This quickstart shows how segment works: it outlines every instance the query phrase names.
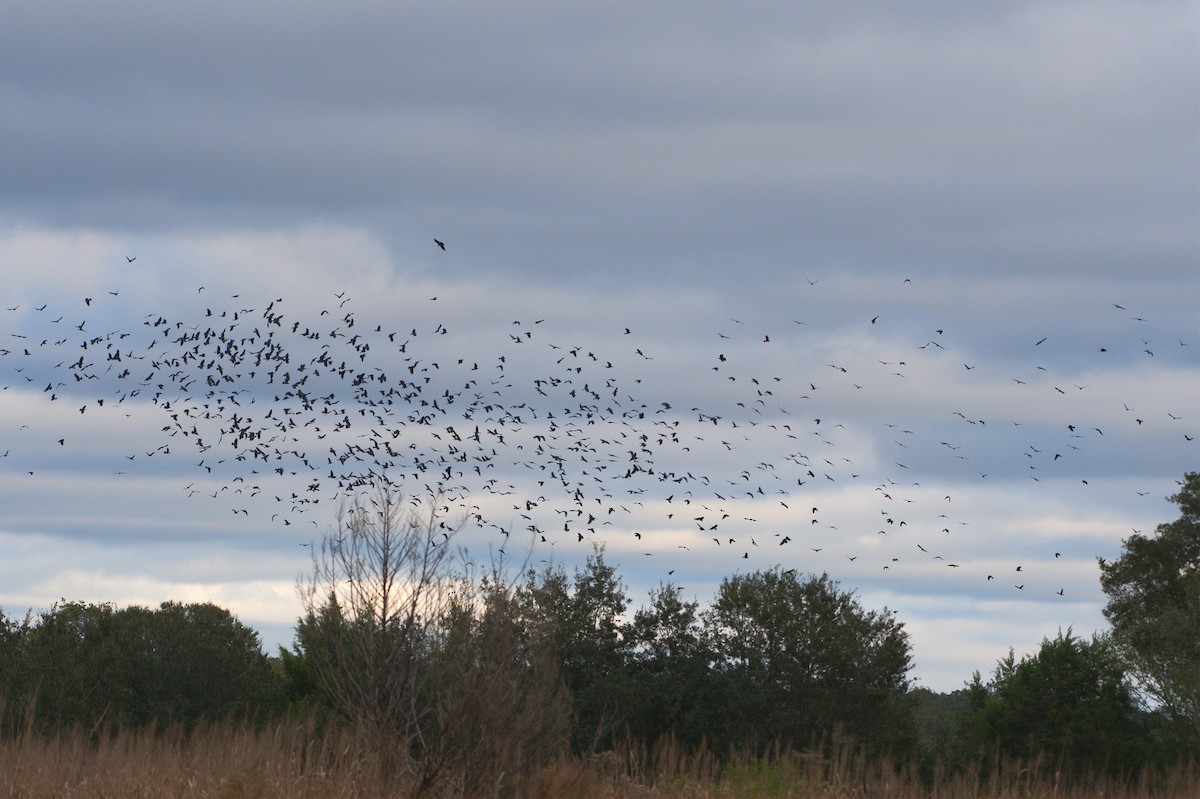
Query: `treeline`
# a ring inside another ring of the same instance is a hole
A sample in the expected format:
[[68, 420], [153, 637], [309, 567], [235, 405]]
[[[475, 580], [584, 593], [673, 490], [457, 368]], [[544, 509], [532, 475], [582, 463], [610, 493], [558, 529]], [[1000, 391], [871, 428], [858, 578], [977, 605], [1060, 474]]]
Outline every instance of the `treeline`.
[[[775, 568], [727, 577], [705, 608], [663, 583], [636, 610], [618, 573], [597, 550], [580, 569], [506, 569], [502, 562], [479, 573], [451, 547], [455, 530], [432, 503], [415, 503], [388, 491], [341, 513], [338, 527], [316, 550], [293, 646], [268, 657], [257, 634], [218, 606], [166, 603], [155, 610], [66, 602], [24, 620], [0, 616], [0, 725], [6, 735], [84, 730], [94, 736], [149, 724], [187, 728], [221, 718], [260, 723], [285, 716], [314, 719], [320, 729], [355, 731], [380, 793], [489, 793], [500, 773], [519, 779], [557, 759], [673, 740], [678, 747], [721, 755], [779, 746], [817, 749], [835, 739], [932, 779], [956, 770], [982, 774], [1001, 761], [1048, 759], [1065, 779], [1107, 775], [1123, 779], [1197, 760], [1200, 750], [1196, 706], [1200, 676], [1200, 639], [1175, 640], [1160, 653], [1125, 620], [1169, 612], [1174, 627], [1195, 625], [1200, 614], [1200, 477], [1191, 474], [1177, 500], [1185, 516], [1134, 544], [1121, 560], [1102, 565], [1107, 590], [1125, 603], [1112, 633], [1084, 638], [1062, 631], [1030, 657], [1003, 657], [987, 680], [977, 672], [961, 691], [945, 696], [912, 687], [909, 635], [888, 609], [871, 610], [828, 577]], [[1133, 687], [1158, 674], [1157, 702], [1147, 706]], [[1132, 596], [1153, 604], [1134, 615]]]
[[34, 617], [8, 618], [0, 610], [0, 730], [9, 735], [28, 730], [49, 735], [78, 728], [95, 731], [152, 724], [193, 726], [203, 720], [273, 713], [283, 709], [283, 684], [279, 671], [262, 651], [258, 633], [238, 621], [229, 611], [214, 605], [165, 602], [156, 610], [135, 606], [119, 609], [112, 605], [64, 601]]

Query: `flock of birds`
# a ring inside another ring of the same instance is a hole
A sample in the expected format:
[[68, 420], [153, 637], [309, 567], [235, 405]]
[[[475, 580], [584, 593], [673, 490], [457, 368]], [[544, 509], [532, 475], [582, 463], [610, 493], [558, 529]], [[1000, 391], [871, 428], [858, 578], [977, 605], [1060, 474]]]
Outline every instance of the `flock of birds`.
[[[82, 298], [72, 307], [18, 303], [0, 309], [14, 323], [0, 346], [0, 389], [58, 404], [100, 426], [157, 415], [155, 444], [108, 455], [126, 475], [169, 461], [187, 498], [224, 504], [234, 514], [309, 533], [330, 523], [336, 504], [387, 483], [414, 497], [440, 497], [446, 526], [459, 514], [496, 549], [531, 540], [535, 548], [613, 544], [663, 559], [663, 573], [671, 576], [696, 548], [717, 548], [739, 568], [765, 559], [809, 570], [834, 541], [863, 540], [862, 552], [839, 551], [841, 566], [898, 572], [915, 560], [1023, 592], [1028, 564], [972, 564], [951, 545], [972, 523], [955, 514], [954, 496], [943, 487], [922, 486], [912, 457], [986, 481], [970, 445], [987, 426], [1010, 425], [1002, 437], [1034, 482], [1104, 438], [1105, 430], [1086, 419], [1064, 419], [1049, 439], [1022, 439], [1020, 422], [945, 410], [962, 431], [960, 439], [918, 443], [918, 432], [900, 423], [882, 422], [897, 456], [889, 463], [858, 462], [855, 429], [839, 420], [839, 406], [868, 382], [858, 369], [843, 363], [821, 363], [803, 380], [781, 366], [774, 375], [742, 356], [756, 345], [788, 348], [788, 339], [733, 318], [712, 333], [710, 358], [702, 367], [707, 403], [647, 395], [671, 364], [671, 354], [638, 342], [631, 327], [615, 326], [609, 339], [588, 345], [558, 340], [543, 320], [515, 320], [497, 340], [462, 342], [444, 323], [417, 327], [361, 316], [351, 295], [336, 292], [316, 315], [292, 311], [287, 297], [218, 296], [201, 286], [190, 290], [195, 311], [181, 315], [153, 312], [113, 329], [99, 326], [120, 298], [120, 289]], [[9, 416], [0, 422], [0, 459], [52, 445], [70, 462], [72, 437]], [[905, 359], [876, 360], [873, 378], [903, 382], [919, 360], [947, 347], [938, 328]], [[829, 518], [820, 508], [831, 492], [847, 492], [876, 520], [870, 527]], [[1055, 384], [1043, 366], [1011, 381], [1016, 385], [1081, 395], [1087, 385]], [[1194, 429], [1181, 408], [1153, 425], [1177, 425], [1180, 446], [1196, 447]], [[0, 462], [3, 473], [34, 479], [38, 471]], [[1126, 405], [1130, 428], [1150, 423]], [[864, 331], [880, 330], [880, 316], [863, 316]], [[1063, 596], [1066, 589], [1043, 580], [1038, 586]], [[1049, 564], [1063, 553], [1047, 551]]]

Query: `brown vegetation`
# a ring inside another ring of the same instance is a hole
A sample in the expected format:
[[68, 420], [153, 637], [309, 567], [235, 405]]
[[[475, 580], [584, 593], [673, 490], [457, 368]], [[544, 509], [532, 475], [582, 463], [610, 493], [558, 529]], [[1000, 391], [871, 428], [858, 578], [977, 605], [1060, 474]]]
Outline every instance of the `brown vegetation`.
[[[507, 773], [502, 764], [484, 784], [470, 775], [470, 752], [454, 763], [439, 795], [459, 797], [559, 797], [566, 799], [645, 797], [704, 799], [723, 797], [811, 797], [1013, 799], [1020, 797], [1171, 799], [1200, 795], [1200, 776], [1194, 767], [1143, 778], [1134, 784], [1101, 777], [1065, 784], [1046, 759], [1018, 762], [994, 760], [981, 769], [926, 780], [886, 759], [863, 756], [846, 743], [835, 740], [810, 752], [774, 747], [762, 758], [742, 752], [719, 757], [709, 750], [686, 751], [668, 737], [650, 747], [635, 745], [587, 757], [562, 756], [527, 774]], [[0, 740], [0, 797], [227, 797], [380, 797], [388, 794], [362, 740], [344, 727], [321, 728], [312, 721], [290, 720], [263, 727], [229, 722], [193, 730], [144, 728], [94, 736], [84, 731], [47, 737], [31, 732]]]

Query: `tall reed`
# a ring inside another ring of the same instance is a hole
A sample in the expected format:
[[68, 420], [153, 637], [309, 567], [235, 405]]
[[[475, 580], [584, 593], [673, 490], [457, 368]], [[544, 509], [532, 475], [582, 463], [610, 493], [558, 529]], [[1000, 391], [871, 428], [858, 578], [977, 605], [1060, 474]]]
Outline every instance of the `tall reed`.
[[[953, 772], [937, 768], [923, 778], [914, 765], [865, 755], [848, 741], [835, 736], [806, 751], [779, 744], [717, 753], [704, 746], [689, 749], [668, 736], [652, 744], [630, 741], [613, 751], [585, 756], [563, 756], [533, 771], [501, 768], [487, 784], [452, 778], [443, 782], [437, 796], [586, 799], [652, 797], [687, 799], [790, 799], [794, 797], [843, 797], [850, 799], [1024, 799], [1035, 796], [1050, 799], [1194, 799], [1200, 795], [1200, 773], [1195, 764], [1123, 780], [1101, 775], [1067, 779], [1048, 757], [1017, 761], [994, 756], [972, 768]], [[221, 797], [225, 799], [248, 797], [380, 797], [385, 795], [371, 747], [350, 728], [303, 718], [291, 718], [264, 725], [229, 721], [204, 725], [188, 731], [178, 727], [126, 729], [98, 733], [89, 729], [47, 736], [29, 728], [0, 738], [0, 798], [39, 799], [43, 797]]]

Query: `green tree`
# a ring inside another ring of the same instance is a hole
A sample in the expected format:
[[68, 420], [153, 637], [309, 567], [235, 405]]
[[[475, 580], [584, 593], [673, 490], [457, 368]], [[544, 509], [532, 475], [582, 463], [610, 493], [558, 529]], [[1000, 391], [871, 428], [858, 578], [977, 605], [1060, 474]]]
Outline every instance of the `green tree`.
[[616, 569], [605, 562], [603, 549], [599, 548], [587, 558], [585, 565], [569, 580], [561, 568], [551, 568], [541, 574], [529, 574], [523, 593], [532, 617], [544, 619], [554, 631], [563, 676], [573, 696], [577, 724], [573, 745], [580, 751], [610, 746], [614, 735], [622, 732], [628, 721], [631, 686], [627, 669], [630, 659], [630, 643], [625, 633], [624, 615], [630, 601]]
[[320, 681], [312, 664], [301, 652], [302, 646], [297, 642], [291, 651], [280, 645], [278, 652], [277, 671], [281, 679], [283, 697], [289, 710], [299, 713], [321, 713], [328, 707], [321, 689]]
[[1136, 534], [1124, 540], [1124, 553], [1115, 561], [1100, 560], [1101, 585], [1109, 600], [1104, 612], [1113, 627], [1113, 635], [1139, 687], [1172, 719], [1178, 738], [1194, 752], [1200, 748], [1200, 473], [1186, 473], [1181, 490], [1168, 499], [1179, 506], [1181, 514], [1177, 520], [1158, 525], [1154, 537]]
[[241, 622], [228, 610], [211, 603], [164, 602], [154, 612], [136, 606], [117, 612], [117, 640], [128, 666], [127, 679], [132, 689], [129, 717], [137, 723], [148, 721], [193, 723], [200, 720], [242, 715], [255, 716], [280, 708], [281, 686], [262, 650], [259, 634]]
[[23, 681], [24, 677], [21, 666], [31, 622], [31, 614], [27, 614], [23, 621], [19, 622], [6, 616], [0, 607], [0, 731], [12, 731], [20, 728], [25, 709], [22, 705], [22, 697], [26, 697], [29, 692]]
[[911, 710], [904, 698], [911, 664], [908, 635], [888, 610], [866, 611], [852, 592], [844, 592], [826, 575], [798, 578], [794, 570], [775, 569], [726, 578], [705, 618], [714, 649], [718, 676], [727, 681], [726, 692], [740, 698], [725, 716], [730, 724], [724, 734], [734, 740], [787, 739], [803, 745], [840, 727], [872, 749], [908, 747], [912, 742]]
[[632, 682], [632, 694], [637, 698], [630, 708], [628, 719], [631, 734], [645, 741], [653, 741], [666, 734], [671, 733], [680, 741], [694, 746], [711, 737], [714, 720], [710, 712], [721, 705], [720, 698], [714, 696], [716, 683], [710, 670], [713, 655], [702, 626], [698, 602], [681, 600], [679, 587], [668, 583], [650, 592], [651, 606], [638, 609], [626, 629], [626, 636], [631, 646], [629, 671]]
[[201, 720], [272, 711], [278, 707], [279, 685], [260, 646], [258, 635], [227, 611], [212, 604], [163, 603], [157, 611], [137, 606], [120, 609], [109, 603], [62, 602], [31, 621], [27, 621], [9, 657], [8, 680], [27, 701], [15, 708], [38, 729], [48, 732], [79, 726], [92, 730], [152, 722], [191, 725]]
[[117, 639], [117, 609], [111, 604], [90, 604], [79, 602], [62, 602], [40, 614], [29, 631], [19, 667], [22, 671], [22, 682], [30, 691], [33, 698], [34, 715], [32, 719], [37, 729], [47, 732], [79, 726], [94, 729], [106, 721], [110, 723], [121, 721], [122, 711], [130, 706], [134, 694], [128, 680], [129, 665]]
[[971, 700], [969, 692], [965, 688], [947, 694], [934, 692], [927, 688], [921, 687], [911, 691], [909, 695], [913, 705], [918, 737], [918, 761], [923, 777], [931, 781], [939, 769], [957, 770], [973, 762], [979, 753], [978, 743], [969, 735], [971, 715]]
[[1031, 759], [1041, 755], [1055, 758], [1056, 767], [1078, 775], [1106, 772], [1117, 774], [1141, 767], [1150, 759], [1152, 745], [1133, 698], [1120, 661], [1109, 638], [1094, 635], [1090, 642], [1073, 636], [1069, 630], [1053, 639], [1044, 639], [1037, 654], [1016, 660], [1012, 652], [998, 663], [990, 681], [985, 686], [978, 671], [968, 685], [975, 732], [984, 748], [995, 746], [1006, 756]]

